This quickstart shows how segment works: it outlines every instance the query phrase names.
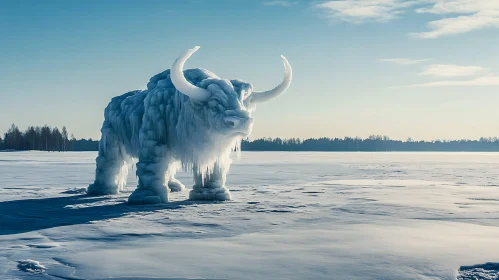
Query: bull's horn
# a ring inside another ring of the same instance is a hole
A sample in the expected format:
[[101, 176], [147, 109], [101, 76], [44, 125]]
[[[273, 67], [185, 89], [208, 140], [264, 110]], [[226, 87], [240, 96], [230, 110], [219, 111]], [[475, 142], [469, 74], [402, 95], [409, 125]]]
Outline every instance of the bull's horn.
[[183, 71], [183, 67], [186, 60], [195, 52], [201, 47], [197, 46], [193, 48], [186, 50], [181, 56], [177, 58], [173, 65], [171, 69], [171, 80], [176, 89], [180, 92], [188, 96], [193, 99], [201, 101], [207, 101], [211, 95], [211, 94], [208, 90], [195, 86], [188, 82], [184, 76]]
[[283, 81], [276, 87], [274, 89], [262, 92], [253, 92], [251, 95], [251, 102], [259, 103], [267, 101], [276, 97], [280, 95], [285, 92], [290, 85], [292, 80], [292, 69], [289, 63], [285, 57], [281, 55], [284, 65], [285, 75]]

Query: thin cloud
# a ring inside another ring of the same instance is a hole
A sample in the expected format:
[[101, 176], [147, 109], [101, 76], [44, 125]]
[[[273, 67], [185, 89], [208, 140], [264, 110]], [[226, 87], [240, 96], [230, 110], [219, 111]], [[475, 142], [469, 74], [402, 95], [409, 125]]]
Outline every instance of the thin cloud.
[[378, 59], [378, 61], [383, 62], [387, 62], [402, 65], [413, 65], [423, 63], [428, 61], [431, 59], [422, 59], [414, 60], [416, 59], [398, 58], [392, 58], [388, 59]]
[[423, 71], [417, 74], [420, 75], [439, 77], [456, 77], [471, 76], [475, 76], [480, 75], [488, 71], [486, 69], [479, 66], [461, 66], [457, 65], [437, 64], [433, 64], [425, 67]]
[[442, 87], [465, 86], [499, 86], [499, 76], [486, 76], [480, 77], [475, 79], [462, 81], [440, 81], [411, 85], [399, 87], [402, 88], [419, 88], [438, 87]]
[[499, 28], [499, 1], [493, 0], [441, 0], [428, 7], [423, 7], [416, 10], [417, 13], [433, 14], [447, 17], [442, 19], [430, 22], [427, 25], [431, 31], [416, 33], [412, 33], [413, 36], [426, 39], [437, 38], [442, 36], [466, 33], [475, 30], [491, 27]]
[[441, 19], [428, 22], [425, 26], [430, 30], [419, 32], [415, 32], [408, 34], [416, 38], [431, 39], [446, 36], [466, 33], [477, 30], [487, 28], [499, 28], [499, 0], [338, 0], [336, 1], [326, 1], [319, 4], [314, 4], [314, 6], [322, 10], [330, 20], [350, 22], [359, 24], [370, 21], [385, 22], [401, 17], [409, 12], [415, 12], [416, 14], [431, 14], [441, 16]]
[[430, 76], [436, 78], [453, 78], [477, 76], [476, 78], [465, 80], [445, 80], [428, 82], [410, 85], [393, 87], [396, 88], [421, 88], [440, 87], [471, 86], [499, 86], [499, 77], [497, 74], [491, 73], [489, 69], [479, 66], [465, 66], [450, 64], [431, 64], [423, 67], [423, 71], [417, 74], [423, 76]]
[[413, 0], [409, 1], [401, 0], [340, 0], [338, 1], [327, 1], [319, 4], [315, 4], [315, 7], [323, 10], [328, 18], [332, 20], [337, 20], [355, 23], [362, 23], [368, 21], [386, 22], [399, 17], [404, 14], [406, 9], [418, 4], [423, 0]]
[[263, 5], [268, 6], [278, 6], [287, 7], [291, 6], [295, 4], [295, 2], [285, 1], [266, 1], [268, 2], [263, 2]]

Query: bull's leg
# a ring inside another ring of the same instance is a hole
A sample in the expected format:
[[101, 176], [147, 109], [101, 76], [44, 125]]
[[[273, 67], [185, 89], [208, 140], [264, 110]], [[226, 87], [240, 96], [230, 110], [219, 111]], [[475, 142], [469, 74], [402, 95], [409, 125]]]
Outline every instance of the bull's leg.
[[137, 164], [138, 185], [136, 190], [129, 196], [128, 202], [132, 204], [149, 204], [164, 203], [168, 202], [168, 196], [169, 190], [167, 186], [168, 171], [170, 161], [164, 157], [152, 157], [139, 158], [139, 162]]
[[124, 150], [123, 146], [113, 132], [103, 130], [101, 141], [99, 143], [99, 149], [98, 156], [96, 159], [96, 172], [94, 184], [88, 186], [87, 193], [91, 195], [101, 195], [116, 194], [123, 190], [123, 189], [126, 184], [126, 180], [128, 173], [128, 167], [124, 155]]
[[184, 190], [185, 188], [185, 186], [178, 180], [172, 175], [169, 180], [168, 182], [168, 186], [171, 192], [179, 192]]
[[231, 196], [229, 190], [225, 185], [228, 168], [221, 167], [220, 165], [216, 163], [212, 171], [203, 178], [200, 171], [196, 165], [193, 169], [194, 179], [195, 183], [192, 190], [189, 195], [189, 200], [210, 200], [217, 201], [230, 200]]

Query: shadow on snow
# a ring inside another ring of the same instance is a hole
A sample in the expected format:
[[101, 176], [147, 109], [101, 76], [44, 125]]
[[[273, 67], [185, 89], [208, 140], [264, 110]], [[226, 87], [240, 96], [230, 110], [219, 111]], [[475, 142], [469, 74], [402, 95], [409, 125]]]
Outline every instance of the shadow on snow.
[[152, 211], [166, 209], [176, 209], [184, 206], [214, 202], [186, 201], [170, 202], [166, 204], [146, 205], [133, 205], [129, 204], [124, 201], [111, 204], [85, 206], [82, 204], [93, 203], [109, 200], [109, 196], [98, 197], [82, 194], [80, 195], [34, 199], [26, 199], [0, 202], [0, 235], [5, 235], [22, 233], [62, 226], [81, 224], [121, 217], [134, 212]]

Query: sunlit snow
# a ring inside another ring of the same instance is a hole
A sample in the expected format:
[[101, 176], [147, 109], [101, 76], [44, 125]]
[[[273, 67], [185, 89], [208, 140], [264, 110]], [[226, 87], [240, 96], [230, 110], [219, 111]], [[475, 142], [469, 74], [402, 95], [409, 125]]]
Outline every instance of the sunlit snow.
[[[95, 153], [62, 153], [21, 152], [0, 154], [0, 276], [9, 279], [25, 279], [46, 276], [68, 279], [137, 278], [158, 277], [163, 279], [441, 279], [496, 279], [498, 274], [499, 249], [499, 153], [327, 153], [243, 152], [241, 160], [234, 160], [227, 185], [233, 194], [233, 200], [221, 203], [188, 201], [188, 190], [170, 194], [170, 203], [153, 205], [129, 205], [126, 199], [138, 183], [132, 171], [121, 194], [101, 197], [87, 196], [84, 191], [88, 181], [93, 178]], [[186, 186], [192, 185], [192, 175], [180, 172], [177, 177]]]

